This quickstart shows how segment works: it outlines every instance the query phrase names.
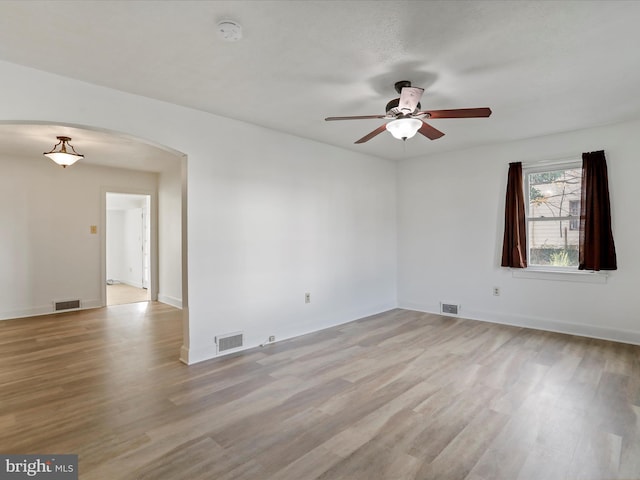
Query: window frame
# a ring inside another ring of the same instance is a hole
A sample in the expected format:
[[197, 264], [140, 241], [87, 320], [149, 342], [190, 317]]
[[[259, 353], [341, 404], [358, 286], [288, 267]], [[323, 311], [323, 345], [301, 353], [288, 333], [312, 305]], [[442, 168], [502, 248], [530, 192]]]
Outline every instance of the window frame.
[[[530, 228], [531, 222], [564, 221], [570, 222], [577, 219], [572, 215], [568, 215], [556, 217], [530, 217], [530, 192], [529, 175], [539, 173], [552, 172], [562, 170], [582, 170], [582, 162], [578, 159], [568, 159], [562, 161], [541, 163], [537, 164], [523, 164], [522, 169], [523, 184], [525, 203], [526, 252], [527, 266], [526, 270], [533, 272], [574, 274], [578, 275], [591, 272], [580, 271], [578, 265], [570, 266], [534, 265], [531, 264], [530, 246]], [[581, 217], [578, 213], [577, 220]]]

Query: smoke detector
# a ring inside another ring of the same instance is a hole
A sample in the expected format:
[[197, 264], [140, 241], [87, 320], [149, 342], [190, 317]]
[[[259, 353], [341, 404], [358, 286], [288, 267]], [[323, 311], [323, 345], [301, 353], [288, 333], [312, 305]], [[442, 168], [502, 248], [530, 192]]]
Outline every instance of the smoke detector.
[[218, 22], [217, 27], [219, 36], [225, 41], [229, 42], [233, 42], [238, 41], [242, 38], [242, 29], [241, 25], [236, 22], [229, 20], [225, 20]]

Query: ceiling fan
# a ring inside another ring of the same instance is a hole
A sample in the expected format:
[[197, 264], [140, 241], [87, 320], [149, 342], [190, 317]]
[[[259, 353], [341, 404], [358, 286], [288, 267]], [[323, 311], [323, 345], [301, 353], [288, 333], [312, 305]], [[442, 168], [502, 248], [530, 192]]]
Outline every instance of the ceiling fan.
[[490, 107], [441, 110], [428, 110], [422, 111], [420, 102], [424, 89], [411, 86], [411, 81], [404, 81], [395, 82], [395, 89], [401, 96], [388, 102], [385, 109], [386, 115], [372, 115], [337, 117], [326, 117], [325, 121], [372, 119], [387, 119], [392, 121], [382, 125], [353, 143], [359, 144], [366, 142], [387, 129], [395, 138], [405, 140], [412, 137], [418, 132], [429, 139], [434, 140], [442, 137], [444, 133], [425, 122], [424, 119], [459, 118], [472, 118], [489, 117], [492, 113]]

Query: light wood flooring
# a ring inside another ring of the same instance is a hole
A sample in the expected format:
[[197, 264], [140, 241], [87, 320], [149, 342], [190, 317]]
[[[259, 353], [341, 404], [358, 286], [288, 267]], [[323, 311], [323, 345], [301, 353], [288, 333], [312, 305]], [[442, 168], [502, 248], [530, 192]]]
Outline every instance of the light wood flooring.
[[0, 453], [78, 453], [81, 479], [253, 480], [374, 479], [469, 480], [640, 480], [640, 347], [401, 310], [392, 311], [305, 336], [188, 367], [177, 361], [181, 338], [181, 311], [154, 302], [0, 322]]
[[107, 305], [120, 305], [124, 304], [149, 301], [150, 298], [148, 289], [138, 288], [125, 284], [120, 283], [118, 284], [108, 284], [106, 288], [107, 300]]

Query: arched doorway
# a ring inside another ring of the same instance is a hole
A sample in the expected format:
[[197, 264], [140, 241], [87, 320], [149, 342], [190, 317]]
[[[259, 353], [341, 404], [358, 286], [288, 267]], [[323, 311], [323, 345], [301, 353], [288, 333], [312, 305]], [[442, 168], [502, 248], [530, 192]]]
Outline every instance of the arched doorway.
[[[1, 302], [0, 318], [14, 318], [53, 313], [55, 304], [78, 299], [77, 307], [82, 309], [106, 306], [105, 223], [105, 191], [121, 191], [147, 193], [156, 198], [150, 212], [155, 224], [150, 239], [154, 247], [149, 262], [150, 274], [148, 287], [152, 298], [177, 307], [186, 307], [187, 280], [186, 273], [186, 182], [183, 177], [187, 160], [186, 155], [166, 147], [153, 144], [121, 133], [74, 125], [33, 122], [1, 122], [0, 128], [6, 184], [3, 217], [12, 232], [1, 253], [6, 283], [13, 290], [5, 292], [6, 301]], [[50, 150], [59, 135], [71, 137], [76, 148], [86, 158], [63, 170], [41, 154]], [[188, 332], [187, 308], [183, 308], [183, 332]], [[170, 234], [174, 237], [160, 243], [157, 237]], [[168, 229], [157, 229], [157, 223], [170, 224]], [[169, 208], [158, 207], [160, 197]], [[158, 248], [159, 243], [172, 250], [168, 252]], [[166, 274], [165, 280], [158, 274], [162, 268]]]

